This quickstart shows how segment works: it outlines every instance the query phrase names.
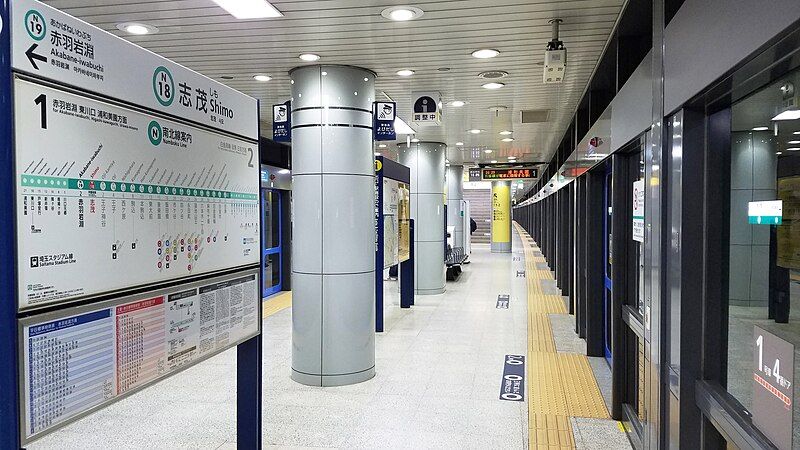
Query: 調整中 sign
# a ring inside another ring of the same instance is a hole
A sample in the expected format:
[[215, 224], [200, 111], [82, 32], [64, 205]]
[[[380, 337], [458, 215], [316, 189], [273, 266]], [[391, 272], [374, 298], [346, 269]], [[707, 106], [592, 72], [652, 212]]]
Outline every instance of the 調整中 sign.
[[793, 401], [794, 397], [793, 375], [794, 361], [794, 346], [790, 343], [771, 333], [754, 325], [754, 342], [753, 393], [751, 410], [753, 423], [781, 450], [788, 450], [792, 448]]
[[412, 95], [414, 99], [412, 121], [418, 125], [422, 126], [429, 125], [440, 125], [442, 116], [441, 99], [441, 93], [424, 93]]
[[538, 177], [537, 169], [532, 167], [526, 167], [522, 168], [490, 168], [482, 169], [482, 180], [502, 180], [525, 179], [534, 179]]
[[291, 101], [288, 101], [282, 104], [273, 105], [273, 140], [276, 142], [291, 142]]
[[643, 180], [638, 180], [633, 182], [632, 189], [632, 236], [634, 241], [640, 242], [644, 242], [644, 230], [645, 208], [644, 204], [645, 200], [645, 188]]
[[375, 102], [374, 104], [373, 119], [374, 141], [391, 141], [396, 140], [396, 133], [394, 124], [396, 117], [396, 102]]
[[58, 81], [66, 84], [139, 105], [253, 139], [258, 139], [257, 100], [102, 30], [35, 0], [15, 0], [11, 2], [12, 34], [12, 66], [15, 70]]

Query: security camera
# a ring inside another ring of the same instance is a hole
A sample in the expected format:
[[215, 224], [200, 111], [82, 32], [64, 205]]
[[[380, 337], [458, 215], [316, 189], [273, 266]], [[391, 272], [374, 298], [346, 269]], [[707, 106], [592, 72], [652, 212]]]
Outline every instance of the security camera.
[[546, 84], [555, 84], [562, 83], [564, 79], [566, 66], [567, 53], [565, 48], [563, 42], [559, 40], [559, 24], [563, 21], [560, 19], [553, 19], [548, 22], [552, 24], [552, 39], [547, 45], [544, 60], [543, 82]]

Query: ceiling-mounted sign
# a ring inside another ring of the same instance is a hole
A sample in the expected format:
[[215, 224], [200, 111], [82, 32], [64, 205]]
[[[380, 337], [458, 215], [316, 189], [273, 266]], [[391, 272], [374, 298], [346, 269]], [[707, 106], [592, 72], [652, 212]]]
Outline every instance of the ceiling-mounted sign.
[[792, 448], [792, 436], [794, 387], [793, 382], [794, 354], [794, 346], [790, 343], [771, 333], [764, 330], [758, 326], [754, 326], [753, 343], [754, 352], [753, 369], [753, 393], [751, 410], [753, 423], [781, 450], [787, 450]]
[[782, 225], [782, 208], [783, 204], [782, 200], [775, 200], [771, 201], [766, 201], [748, 202], [748, 220], [749, 224], [758, 225]]
[[282, 104], [273, 105], [273, 140], [276, 142], [291, 142], [291, 102], [288, 101]]
[[374, 102], [373, 123], [374, 141], [391, 141], [396, 140], [396, 133], [394, 125], [396, 117], [396, 102]]
[[638, 180], [633, 183], [632, 191], [632, 236], [634, 241], [640, 242], [644, 242], [644, 217], [645, 213], [644, 209], [645, 193], [644, 180]]
[[[35, 0], [15, 0], [11, 4], [12, 30], [12, 65], [15, 70], [46, 78], [176, 116], [218, 129], [254, 139], [258, 139], [257, 101], [253, 98], [93, 26]], [[125, 64], [119, 63], [124, 56]]]
[[413, 95], [414, 99], [412, 121], [421, 126], [430, 125], [440, 125], [442, 116], [442, 108], [441, 93], [422, 93]]
[[482, 180], [500, 180], [523, 179], [534, 179], [538, 177], [537, 169], [532, 167], [527, 167], [523, 168], [508, 168], [486, 169], [482, 169]]
[[480, 168], [469, 168], [469, 180], [467, 181], [473, 182], [477, 182], [482, 181], [482, 172]]

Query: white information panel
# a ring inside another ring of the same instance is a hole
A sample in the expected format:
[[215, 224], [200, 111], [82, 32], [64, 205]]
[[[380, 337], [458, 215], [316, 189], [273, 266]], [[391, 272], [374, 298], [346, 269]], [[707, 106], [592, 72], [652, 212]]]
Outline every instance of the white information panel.
[[19, 307], [24, 308], [74, 299], [167, 280], [259, 263], [259, 165], [257, 144], [186, 125], [28, 81], [15, 80], [15, 128], [17, 196]]
[[640, 242], [644, 242], [645, 235], [644, 231], [645, 201], [645, 188], [643, 180], [638, 180], [633, 182], [632, 191], [632, 237], [634, 241]]
[[253, 139], [258, 139], [257, 100], [100, 29], [35, 0], [13, 0], [11, 4], [12, 66], [15, 70], [32, 74], [194, 121]]
[[56, 427], [122, 395], [132, 392], [176, 370], [197, 362], [258, 334], [260, 297], [257, 272], [250, 271], [204, 281], [85, 307], [78, 311], [70, 310], [23, 320], [20, 328], [23, 351], [22, 356], [24, 388], [22, 393], [23, 441], [28, 442]]

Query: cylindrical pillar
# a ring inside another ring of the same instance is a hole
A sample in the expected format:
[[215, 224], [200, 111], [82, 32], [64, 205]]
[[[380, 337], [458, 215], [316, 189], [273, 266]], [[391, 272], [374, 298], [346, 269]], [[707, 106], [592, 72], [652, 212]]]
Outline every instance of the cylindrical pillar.
[[463, 185], [463, 166], [459, 165], [450, 165], [447, 169], [447, 222], [448, 228], [454, 225], [453, 240], [453, 246], [463, 248], [465, 245], [464, 232], [464, 216]]
[[511, 205], [511, 188], [510, 181], [492, 181], [492, 210], [491, 233], [491, 251], [497, 253], [511, 253], [511, 219], [510, 215]]
[[317, 65], [297, 68], [290, 71], [292, 87], [292, 170], [293, 174], [292, 267], [292, 379], [305, 385], [333, 386], [357, 383], [375, 376], [375, 316], [374, 289], [375, 277], [374, 168], [372, 142], [372, 109], [375, 74], [368, 70], [346, 66]]
[[445, 241], [444, 189], [445, 185], [445, 162], [446, 144], [431, 142], [417, 142], [409, 146], [401, 145], [399, 149], [399, 161], [410, 168], [411, 184], [410, 188], [411, 216], [415, 221], [415, 293], [419, 295], [431, 295], [440, 294], [445, 291], [445, 267], [444, 263]]

